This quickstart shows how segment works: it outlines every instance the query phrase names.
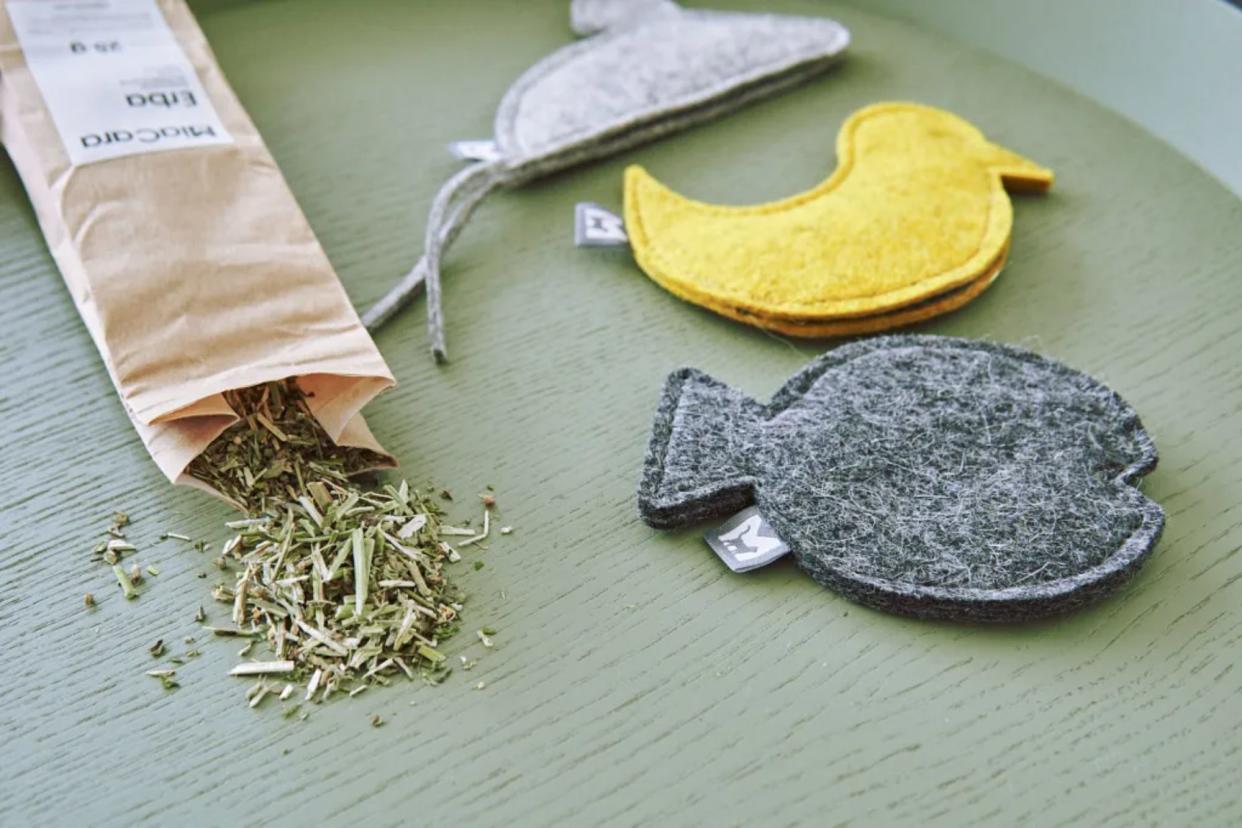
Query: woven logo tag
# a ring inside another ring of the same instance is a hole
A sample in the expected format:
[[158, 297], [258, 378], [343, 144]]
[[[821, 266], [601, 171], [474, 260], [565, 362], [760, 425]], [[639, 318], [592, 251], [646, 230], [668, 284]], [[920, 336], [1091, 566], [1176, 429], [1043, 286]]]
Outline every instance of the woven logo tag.
[[735, 515], [719, 527], [706, 533], [704, 537], [709, 545], [733, 572], [744, 572], [764, 566], [787, 554], [790, 550], [787, 544], [779, 538], [768, 522], [755, 506], [751, 506]]
[[447, 145], [448, 152], [455, 158], [464, 161], [475, 161], [488, 162], [500, 160], [501, 154], [495, 141], [488, 139], [457, 140]]
[[574, 244], [579, 247], [610, 247], [627, 246], [629, 242], [622, 218], [597, 204], [589, 202], [581, 202], [575, 206]]

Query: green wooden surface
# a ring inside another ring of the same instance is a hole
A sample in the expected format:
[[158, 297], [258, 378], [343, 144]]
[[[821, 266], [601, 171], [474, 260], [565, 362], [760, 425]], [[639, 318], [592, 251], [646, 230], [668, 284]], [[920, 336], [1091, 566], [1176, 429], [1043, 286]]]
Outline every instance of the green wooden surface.
[[[491, 652], [463, 636], [447, 648], [480, 661], [438, 689], [403, 684], [316, 709], [305, 723], [243, 705], [244, 681], [225, 677], [237, 645], [208, 640], [173, 694], [145, 676], [150, 642], [196, 634], [195, 607], [226, 617], [207, 595], [215, 574], [204, 557], [156, 537], [167, 528], [222, 540], [223, 505], [164, 482], [133, 433], [46, 250], [12, 167], [0, 169], [0, 410], [7, 428], [0, 633], [4, 670], [0, 823], [354, 824], [1235, 824], [1241, 820], [1242, 678], [1233, 665], [1242, 637], [1239, 326], [1242, 208], [1236, 196], [1136, 125], [1037, 75], [939, 36], [841, 4], [780, 0], [773, 9], [837, 15], [857, 36], [849, 62], [813, 85], [669, 140], [490, 200], [460, 240], [445, 271], [452, 365], [437, 369], [426, 356], [420, 303], [377, 338], [402, 384], [368, 409], [371, 425], [412, 476], [453, 487], [463, 516], [476, 490], [493, 483], [512, 533], [457, 571], [470, 594], [468, 625], [500, 628]], [[788, 562], [743, 577], [726, 573], [695, 533], [656, 533], [637, 521], [632, 494], [657, 393], [667, 370], [693, 364], [763, 397], [828, 343], [789, 342], [735, 325], [675, 300], [644, 278], [624, 252], [574, 250], [569, 241], [573, 202], [590, 198], [617, 207], [622, 165], [638, 160], [679, 191], [713, 201], [760, 201], [806, 188], [831, 169], [836, 128], [854, 107], [892, 97], [945, 105], [1059, 174], [1051, 195], [1018, 199], [1012, 259], [998, 283], [971, 306], [919, 330], [1020, 342], [1096, 375], [1135, 404], [1163, 454], [1144, 490], [1168, 508], [1168, 527], [1153, 560], [1120, 596], [1073, 618], [999, 630], [910, 621], [863, 610], [818, 587]], [[455, 166], [441, 148], [448, 139], [487, 136], [495, 103], [516, 73], [568, 39], [563, 3], [298, 2], [204, 4], [201, 21], [355, 301], [368, 304], [413, 259], [428, 198]], [[139, 601], [126, 603], [89, 551], [113, 507], [129, 509], [142, 556], [163, 571]], [[101, 599], [94, 612], [80, 605], [87, 590]]]

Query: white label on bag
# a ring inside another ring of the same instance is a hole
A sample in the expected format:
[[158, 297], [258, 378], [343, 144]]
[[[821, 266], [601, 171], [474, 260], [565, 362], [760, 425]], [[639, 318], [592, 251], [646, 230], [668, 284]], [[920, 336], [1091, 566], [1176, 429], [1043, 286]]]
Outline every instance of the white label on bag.
[[194, 71], [154, 0], [9, 0], [6, 7], [28, 66], [48, 108], [72, 164], [78, 166], [110, 158], [182, 148], [233, 143]]

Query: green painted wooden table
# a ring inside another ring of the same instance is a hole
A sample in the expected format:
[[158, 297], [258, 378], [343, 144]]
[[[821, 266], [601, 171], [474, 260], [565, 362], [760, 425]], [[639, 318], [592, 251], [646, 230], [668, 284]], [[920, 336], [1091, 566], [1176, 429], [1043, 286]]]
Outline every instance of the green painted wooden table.
[[[856, 33], [854, 53], [838, 71], [783, 97], [621, 157], [492, 198], [464, 234], [445, 271], [452, 364], [437, 369], [426, 356], [420, 303], [377, 337], [401, 385], [368, 408], [372, 427], [414, 477], [454, 488], [460, 516], [484, 484], [497, 487], [502, 521], [516, 528], [457, 571], [470, 595], [468, 625], [499, 628], [493, 651], [462, 635], [449, 649], [479, 661], [437, 689], [408, 683], [316, 708], [304, 723], [243, 704], [244, 681], [225, 677], [238, 646], [204, 639], [192, 619], [200, 602], [222, 620], [207, 591], [215, 576], [206, 557], [157, 536], [168, 528], [221, 541], [226, 508], [196, 492], [168, 487], [135, 437], [46, 250], [12, 167], [0, 169], [0, 411], [6, 426], [0, 626], [1, 823], [370, 824], [1236, 824], [1242, 820], [1242, 673], [1233, 665], [1242, 639], [1241, 441], [1242, 203], [1212, 177], [1131, 122], [1039, 75], [916, 24], [847, 5], [779, 0], [777, 10], [836, 15]], [[1082, 614], [1037, 626], [986, 629], [910, 621], [861, 609], [818, 587], [788, 562], [745, 576], [728, 574], [695, 533], [656, 533], [636, 519], [633, 491], [655, 399], [666, 371], [693, 364], [762, 396], [829, 343], [790, 342], [727, 322], [675, 300], [643, 277], [624, 252], [575, 250], [569, 241], [572, 204], [586, 198], [617, 206], [622, 165], [637, 159], [679, 191], [716, 201], [757, 202], [804, 188], [831, 169], [836, 128], [855, 106], [887, 98], [922, 100], [961, 112], [998, 140], [1056, 169], [1058, 185], [1048, 197], [1019, 198], [1012, 260], [998, 283], [973, 305], [919, 330], [1023, 343], [1096, 375], [1129, 398], [1159, 442], [1163, 460], [1144, 489], [1168, 508], [1168, 529], [1152, 561], [1121, 595]], [[455, 166], [441, 148], [450, 139], [487, 136], [497, 99], [520, 70], [569, 39], [562, 3], [205, 2], [200, 19], [356, 303], [368, 304], [413, 260], [429, 196]], [[89, 551], [114, 507], [131, 511], [142, 557], [162, 570], [142, 598], [127, 604]], [[203, 651], [170, 694], [148, 677], [148, 644], [194, 635]], [[1169, 65], [1195, 66], [1195, 28], [1215, 19], [1204, 2], [1183, 4]], [[1223, 98], [1221, 119], [1236, 118], [1237, 98]]]

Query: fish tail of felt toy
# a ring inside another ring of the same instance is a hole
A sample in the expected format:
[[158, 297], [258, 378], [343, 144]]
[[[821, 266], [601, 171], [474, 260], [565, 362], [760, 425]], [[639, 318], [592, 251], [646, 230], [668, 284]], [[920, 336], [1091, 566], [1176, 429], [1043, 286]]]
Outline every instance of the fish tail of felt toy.
[[688, 367], [675, 372], [668, 377], [657, 412], [638, 493], [639, 513], [646, 523], [657, 528], [677, 528], [729, 515], [751, 504], [756, 477], [750, 472], [759, 445], [765, 407], [707, 375]]
[[571, 28], [577, 34], [583, 36], [591, 35], [604, 30], [657, 15], [677, 11], [679, 7], [671, 0], [571, 0]]
[[423, 254], [411, 270], [362, 316], [362, 321], [369, 331], [374, 332], [412, 300], [422, 286], [426, 286], [428, 297], [428, 331], [433, 354], [440, 363], [446, 359], [440, 287], [440, 262], [475, 208], [503, 179], [500, 161], [474, 163], [451, 177], [436, 194], [428, 218]]

